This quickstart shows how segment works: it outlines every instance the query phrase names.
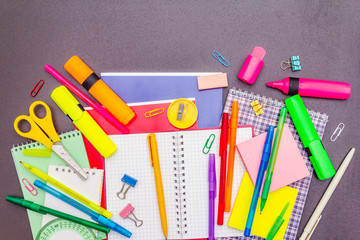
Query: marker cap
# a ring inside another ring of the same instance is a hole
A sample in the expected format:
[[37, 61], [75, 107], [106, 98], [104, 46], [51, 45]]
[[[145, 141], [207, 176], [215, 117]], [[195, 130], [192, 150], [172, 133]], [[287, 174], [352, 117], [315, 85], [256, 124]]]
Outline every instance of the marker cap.
[[259, 46], [256, 46], [253, 50], [251, 54], [247, 56], [247, 57], [238, 75], [238, 78], [243, 81], [249, 84], [254, 84], [264, 64], [263, 59], [266, 54], [266, 53], [265, 49]]

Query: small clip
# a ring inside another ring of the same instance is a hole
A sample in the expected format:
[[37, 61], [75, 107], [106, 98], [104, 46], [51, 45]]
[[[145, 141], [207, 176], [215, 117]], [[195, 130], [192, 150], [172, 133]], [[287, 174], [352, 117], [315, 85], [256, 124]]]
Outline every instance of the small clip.
[[215, 51], [213, 51], [212, 54], [212, 56], [216, 59], [223, 65], [226, 67], [229, 67], [229, 63], [219, 52]]
[[213, 134], [211, 134], [206, 141], [205, 146], [204, 144], [203, 150], [202, 150], [204, 154], [208, 154], [212, 146], [215, 139], [215, 135]]
[[156, 109], [149, 111], [145, 113], [145, 117], [148, 118], [164, 113], [164, 108], [160, 108]]
[[[37, 191], [31, 183], [25, 178], [24, 179], [23, 177], [22, 182], [27, 190], [34, 196], [35, 196], [39, 193]], [[31, 189], [29, 188], [30, 186], [31, 188]]]
[[[140, 219], [136, 218], [135, 214], [133, 213], [134, 209], [131, 204], [129, 204], [118, 214], [124, 219], [128, 218], [135, 222], [136, 227], [140, 227], [143, 223], [143, 220], [138, 220]], [[131, 213], [134, 218], [134, 219], [129, 216]]]
[[336, 142], [336, 140], [341, 133], [345, 126], [345, 124], [343, 123], [339, 123], [339, 124], [331, 136], [330, 140], [334, 142], [335, 140]]
[[300, 59], [299, 61], [299, 56], [294, 56], [290, 57], [288, 61], [282, 61], [280, 65], [281, 69], [286, 70], [286, 69], [291, 67], [292, 69], [292, 71], [297, 71], [301, 70]]
[[35, 85], [30, 94], [31, 97], [35, 97], [41, 88], [44, 84], [44, 80], [42, 78], [41, 81], [40, 79], [36, 85]]
[[252, 106], [254, 111], [256, 115], [257, 116], [261, 115], [264, 111], [262, 110], [267, 107], [265, 105], [264, 107], [260, 104], [264, 101], [258, 102], [260, 101], [256, 100], [252, 102], [251, 101], [251, 106]]
[[[118, 193], [117, 191], [117, 195], [120, 199], [124, 199], [126, 198], [126, 194], [130, 188], [131, 187], [135, 187], [135, 186], [137, 182], [137, 180], [126, 174], [124, 174], [123, 179], [122, 177], [121, 181], [124, 182], [120, 191]], [[128, 184], [129, 185], [125, 191], [123, 192], [125, 185], [126, 184]], [[123, 195], [121, 198], [121, 193], [123, 193]]]

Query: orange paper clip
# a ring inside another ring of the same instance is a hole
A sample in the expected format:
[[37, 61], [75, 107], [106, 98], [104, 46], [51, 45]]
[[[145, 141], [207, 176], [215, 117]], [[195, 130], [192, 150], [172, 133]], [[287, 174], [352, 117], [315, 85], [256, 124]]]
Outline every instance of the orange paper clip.
[[35, 85], [30, 94], [31, 97], [35, 97], [41, 88], [44, 84], [44, 80], [42, 79], [40, 79], [38, 83]]
[[160, 108], [156, 109], [149, 111], [145, 113], [145, 117], [148, 118], [164, 113], [164, 108]]
[[22, 182], [27, 190], [34, 196], [35, 196], [39, 193], [37, 191], [31, 183], [25, 178], [24, 179], [23, 177]]

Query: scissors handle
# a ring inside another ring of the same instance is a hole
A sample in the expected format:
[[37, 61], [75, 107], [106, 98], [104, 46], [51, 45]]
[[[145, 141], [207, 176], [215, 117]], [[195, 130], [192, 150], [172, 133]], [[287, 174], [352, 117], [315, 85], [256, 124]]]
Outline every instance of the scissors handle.
[[[29, 110], [30, 116], [45, 133], [51, 138], [53, 142], [60, 142], [61, 140], [56, 132], [53, 122], [52, 117], [51, 111], [49, 107], [45, 102], [41, 101], [35, 101], [30, 105]], [[42, 106], [46, 109], [46, 114], [44, 118], [39, 118], [35, 113], [35, 108], [40, 105]]]
[[[17, 117], [14, 122], [14, 128], [17, 133], [21, 136], [35, 140], [41, 143], [47, 147], [47, 148], [51, 149], [53, 144], [34, 121], [34, 120], [29, 117], [30, 116], [23, 115], [21, 115]], [[30, 124], [31, 128], [30, 131], [26, 132], [21, 131], [18, 126], [18, 125], [20, 121], [26, 121]]]

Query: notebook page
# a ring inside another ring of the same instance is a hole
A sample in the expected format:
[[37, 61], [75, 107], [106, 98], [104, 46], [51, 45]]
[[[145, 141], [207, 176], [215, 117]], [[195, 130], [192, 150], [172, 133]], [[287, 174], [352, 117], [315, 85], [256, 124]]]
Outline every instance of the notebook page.
[[[190, 131], [182, 132], [178, 132], [179, 136], [183, 136], [184, 143], [185, 175], [185, 188], [186, 200], [186, 213], [183, 217], [182, 228], [183, 226], [182, 239], [207, 238], [208, 236], [209, 189], [208, 176], [208, 161], [209, 155], [202, 152], [204, 144], [211, 134], [215, 134], [215, 140], [211, 148], [210, 153], [215, 153], [216, 159], [217, 194], [215, 201], [215, 237], [223, 237], [236, 236], [241, 234], [241, 232], [227, 226], [230, 213], [224, 213], [224, 226], [218, 226], [216, 223], [218, 207], [219, 182], [220, 178], [220, 158], [218, 153], [219, 149], [220, 133], [220, 129], [214, 130]], [[241, 180], [243, 175], [246, 170], [238, 154], [236, 152], [235, 157], [232, 197], [232, 205], [234, 204], [237, 192], [240, 186]], [[237, 129], [237, 143], [239, 143], [252, 138], [252, 128], [248, 127], [244, 128], [242, 127]], [[182, 201], [182, 207], [185, 207]]]
[[[88, 179], [84, 180], [78, 177], [74, 171], [68, 167], [62, 166], [50, 165], [48, 171], [48, 175], [52, 177], [95, 203], [100, 204], [103, 179], [103, 175], [104, 171], [96, 169], [84, 169], [88, 174]], [[57, 198], [46, 192], [44, 206], [58, 210], [62, 212], [82, 218], [92, 222], [91, 217], [86, 214]], [[57, 218], [53, 216], [48, 214], [43, 216], [42, 225], [43, 226], [50, 221]], [[59, 190], [50, 184], [49, 185], [57, 190]]]
[[[128, 135], [114, 135], [108, 136], [113, 140], [119, 150], [105, 161], [107, 200], [107, 209], [114, 214], [112, 219], [133, 233], [131, 239], [164, 239], [160, 218], [155, 183], [154, 170], [151, 165], [147, 137], [148, 134], [132, 134]], [[177, 234], [175, 226], [176, 222], [175, 209], [175, 200], [173, 186], [173, 176], [174, 172], [173, 167], [172, 136], [177, 133], [156, 133], [161, 172], [166, 208], [168, 231], [169, 238]], [[138, 180], [137, 184], [127, 192], [126, 199], [122, 200], [118, 198], [117, 194], [124, 183], [120, 179], [126, 174]], [[136, 227], [134, 222], [129, 219], [124, 219], [118, 214], [129, 202], [134, 208], [133, 212], [137, 218], [143, 220], [143, 225], [140, 227]], [[108, 234], [108, 240], [123, 239], [123, 236], [113, 231]]]

